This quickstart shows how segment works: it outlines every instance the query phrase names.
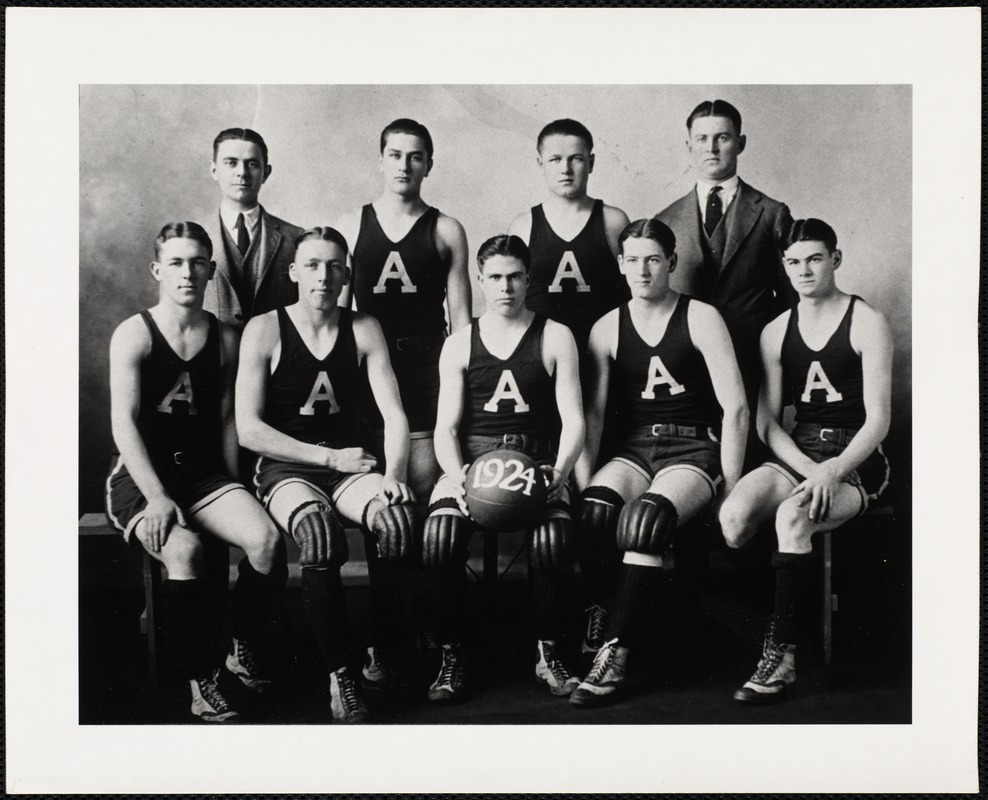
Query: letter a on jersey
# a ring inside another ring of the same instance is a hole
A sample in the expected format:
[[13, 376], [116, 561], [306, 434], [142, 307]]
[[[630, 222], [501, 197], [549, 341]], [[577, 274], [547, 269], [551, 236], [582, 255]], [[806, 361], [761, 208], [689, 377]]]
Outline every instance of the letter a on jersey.
[[514, 413], [523, 413], [529, 411], [530, 407], [524, 400], [511, 370], [503, 370], [494, 394], [484, 406], [486, 412], [497, 413], [499, 404], [503, 400], [512, 400], [515, 404]]
[[183, 371], [179, 375], [175, 383], [165, 397], [157, 407], [158, 411], [169, 414], [173, 413], [172, 403], [177, 401], [188, 403], [187, 414], [192, 415], [197, 414], [189, 372]]
[[376, 294], [385, 293], [387, 289], [386, 282], [390, 280], [397, 280], [401, 282], [401, 293], [417, 293], [417, 288], [412, 281], [403, 263], [400, 253], [391, 250], [382, 270], [378, 281], [372, 292]]
[[655, 399], [655, 387], [663, 384], [668, 385], [670, 395], [676, 395], [685, 391], [685, 387], [676, 380], [668, 371], [659, 356], [655, 355], [651, 358], [648, 370], [648, 379], [644, 390], [641, 394], [642, 399]]
[[328, 414], [334, 414], [339, 412], [340, 408], [335, 397], [335, 393], [332, 386], [326, 371], [320, 371], [306, 402], [299, 410], [299, 415], [310, 416], [315, 415], [315, 403], [322, 401], [329, 402], [329, 407]]
[[576, 292], [590, 292], [591, 288], [586, 282], [573, 252], [568, 250], [564, 252], [559, 264], [554, 279], [547, 289], [551, 293], [560, 293], [564, 290], [560, 282], [564, 279], [574, 279], [576, 282]]
[[825, 373], [819, 361], [813, 361], [809, 368], [805, 388], [801, 398], [802, 402], [808, 403], [811, 402], [811, 393], [815, 390], [822, 390], [826, 391], [826, 400], [828, 403], [841, 401], [843, 399], [841, 393], [837, 391]]

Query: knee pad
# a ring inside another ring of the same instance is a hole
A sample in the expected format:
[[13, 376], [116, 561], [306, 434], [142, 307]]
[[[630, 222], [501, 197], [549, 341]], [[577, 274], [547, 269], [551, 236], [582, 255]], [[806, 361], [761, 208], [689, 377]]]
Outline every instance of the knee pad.
[[456, 502], [450, 499], [439, 501], [431, 505], [423, 528], [422, 559], [425, 566], [435, 568], [465, 564], [467, 560], [469, 540], [472, 532], [471, 522], [457, 509]]
[[300, 548], [300, 567], [324, 567], [339, 568], [347, 561], [349, 554], [345, 531], [342, 524], [333, 511], [326, 503], [317, 500], [305, 503], [296, 508], [289, 517], [287, 529]]
[[404, 559], [412, 554], [416, 521], [415, 508], [413, 504], [402, 503], [394, 505], [382, 505], [374, 516], [369, 529], [376, 542], [378, 555], [384, 559]]
[[615, 533], [619, 516], [625, 502], [619, 493], [605, 486], [590, 486], [584, 491], [579, 513], [580, 529], [583, 535], [595, 538], [613, 539]]
[[575, 562], [575, 544], [572, 521], [568, 516], [551, 516], [533, 529], [531, 534], [530, 557], [532, 566], [537, 572], [546, 573], [560, 572], [572, 567]]
[[678, 514], [672, 503], [664, 496], [647, 491], [638, 499], [628, 504], [620, 513], [617, 531], [617, 543], [620, 550], [653, 555], [661, 555], [668, 545], [677, 526]]

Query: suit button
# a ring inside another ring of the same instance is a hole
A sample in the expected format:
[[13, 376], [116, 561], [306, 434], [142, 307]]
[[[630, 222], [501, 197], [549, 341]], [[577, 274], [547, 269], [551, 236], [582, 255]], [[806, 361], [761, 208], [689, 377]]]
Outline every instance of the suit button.
[[235, 314], [234, 317], [236, 319], [239, 321], [242, 321], [243, 319], [243, 315], [241, 314]]

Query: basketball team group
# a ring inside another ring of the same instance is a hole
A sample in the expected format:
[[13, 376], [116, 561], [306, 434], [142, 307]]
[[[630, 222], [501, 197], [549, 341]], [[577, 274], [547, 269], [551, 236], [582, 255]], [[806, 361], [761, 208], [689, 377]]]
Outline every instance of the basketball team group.
[[[462, 225], [423, 200], [423, 185], [433, 166], [433, 141], [425, 125], [397, 119], [380, 132], [381, 197], [327, 225], [303, 229], [275, 217], [259, 204], [259, 191], [273, 171], [264, 139], [250, 128], [223, 129], [213, 143], [211, 174], [223, 197], [211, 219], [166, 223], [153, 243], [158, 303], [120, 323], [110, 342], [111, 421], [117, 453], [106, 486], [107, 515], [124, 536], [162, 563], [160, 639], [176, 676], [191, 687], [191, 713], [206, 723], [240, 722], [243, 697], [262, 697], [286, 681], [288, 549], [283, 534], [298, 546], [302, 602], [329, 686], [329, 715], [336, 723], [370, 722], [366, 693], [386, 698], [409, 688], [400, 653], [410, 635], [402, 613], [411, 603], [435, 658], [432, 684], [420, 688], [433, 703], [461, 702], [475, 689], [466, 650], [469, 545], [473, 532], [525, 530], [531, 588], [534, 674], [552, 695], [583, 709], [621, 700], [654, 609], [674, 533], [702, 513], [717, 520], [728, 549], [743, 548], [759, 530], [775, 527], [774, 607], [755, 672], [740, 676], [734, 700], [751, 705], [783, 702], [794, 682], [806, 586], [813, 576], [812, 537], [862, 514], [887, 485], [889, 470], [881, 445], [890, 423], [892, 337], [886, 319], [866, 301], [837, 287], [843, 255], [832, 227], [818, 218], [793, 219], [787, 207], [738, 178], [738, 162], [746, 146], [740, 111], [722, 99], [699, 103], [686, 119], [686, 144], [695, 170], [696, 188], [651, 218], [631, 221], [623, 211], [587, 194], [594, 166], [593, 137], [584, 124], [565, 118], [546, 124], [535, 145], [545, 198], [472, 252]], [[204, 567], [204, 544], [210, 536], [243, 550], [226, 628]], [[340, 569], [349, 560], [347, 528], [363, 533], [368, 579], [367, 631], [352, 628]], [[484, 313], [473, 319], [472, 257]], [[782, 424], [787, 405], [795, 406], [795, 426]], [[542, 504], [525, 503], [536, 487], [545, 496]], [[577, 590], [590, 604], [580, 619]]]

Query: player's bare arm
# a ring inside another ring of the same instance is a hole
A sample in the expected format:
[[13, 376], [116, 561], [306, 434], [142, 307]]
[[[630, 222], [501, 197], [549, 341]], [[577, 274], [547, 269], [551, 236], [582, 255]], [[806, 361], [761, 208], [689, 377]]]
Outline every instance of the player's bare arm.
[[611, 250], [616, 257], [619, 253], [619, 247], [618, 240], [621, 233], [630, 223], [630, 220], [625, 212], [618, 208], [604, 204], [603, 209], [603, 218], [606, 237]]
[[749, 416], [743, 383], [737, 363], [731, 339], [723, 319], [713, 306], [695, 300], [688, 306], [688, 320], [691, 337], [706, 362], [715, 395], [723, 413], [721, 445], [721, 463], [724, 479], [724, 495], [730, 492], [741, 476], [749, 424]]
[[338, 299], [338, 305], [343, 308], [350, 308], [352, 303], [353, 268], [352, 251], [356, 244], [359, 235], [361, 216], [361, 208], [357, 210], [343, 214], [337, 221], [333, 227], [342, 234], [348, 245], [348, 251], [346, 257], [346, 262], [351, 271], [351, 279], [344, 287]]
[[526, 245], [530, 245], [530, 240], [532, 224], [532, 215], [530, 209], [518, 215], [511, 223], [508, 229], [507, 233], [518, 237], [524, 241]]
[[865, 423], [839, 456], [814, 465], [813, 469], [805, 471], [806, 480], [794, 489], [793, 494], [803, 495], [802, 505], [809, 504], [810, 519], [826, 520], [838, 486], [881, 444], [888, 432], [891, 415], [891, 382], [893, 342], [888, 323], [882, 314], [859, 300], [855, 305], [850, 334], [852, 347], [862, 356], [863, 398], [866, 414]]
[[184, 514], [168, 495], [152, 464], [145, 444], [137, 426], [140, 408], [141, 379], [140, 374], [141, 364], [151, 354], [151, 339], [146, 327], [139, 316], [133, 316], [118, 326], [111, 339], [110, 352], [111, 427], [114, 441], [132, 478], [148, 503], [143, 517], [148, 548], [159, 553], [173, 524], [186, 525]]
[[587, 370], [589, 385], [586, 390], [585, 421], [586, 430], [585, 443], [574, 470], [577, 489], [581, 490], [587, 486], [592, 476], [599, 452], [606, 408], [611, 369], [614, 359], [618, 329], [618, 310], [610, 311], [596, 323], [591, 331], [589, 342], [589, 361]]
[[264, 422], [265, 400], [268, 380], [277, 364], [277, 358], [280, 354], [280, 335], [276, 312], [269, 312], [251, 320], [245, 328], [241, 345], [235, 396], [236, 424], [242, 446], [258, 454], [282, 461], [325, 467], [348, 473], [369, 472], [376, 463], [375, 459], [361, 448], [332, 449], [302, 442], [281, 432]]
[[450, 331], [454, 332], [469, 325], [471, 320], [472, 298], [468, 266], [469, 255], [467, 238], [463, 226], [456, 219], [440, 213], [436, 226], [437, 246], [441, 255], [449, 264], [446, 289], [446, 296], [450, 327]]
[[757, 430], [759, 436], [776, 456], [805, 475], [816, 467], [816, 463], [802, 452], [781, 425], [783, 407], [784, 375], [781, 360], [782, 345], [791, 312], [785, 312], [766, 326], [762, 333], [760, 341], [762, 368], [762, 375], [757, 414]]
[[469, 358], [470, 338], [470, 328], [464, 328], [449, 337], [444, 344], [439, 360], [440, 386], [436, 426], [434, 434], [434, 444], [437, 460], [444, 473], [451, 478], [462, 476], [464, 464], [458, 438], [458, 433], [464, 409], [465, 372]]
[[221, 322], [219, 326], [220, 330], [220, 352], [223, 393], [220, 400], [220, 411], [222, 431], [222, 449], [224, 462], [231, 477], [237, 479], [239, 467], [239, 441], [236, 428], [234, 400], [234, 389], [239, 357], [239, 337], [233, 328]]
[[387, 345], [380, 324], [373, 317], [354, 311], [353, 330], [359, 359], [365, 360], [370, 386], [384, 422], [384, 447], [386, 462], [382, 494], [389, 504], [411, 501], [412, 495], [406, 484], [409, 447], [409, 432], [407, 420], [402, 408], [396, 379], [391, 368]]
[[579, 361], [575, 341], [568, 328], [549, 319], [545, 327], [543, 342], [543, 360], [550, 373], [555, 375], [555, 396], [562, 424], [557, 458], [552, 470], [552, 476], [549, 488], [549, 503], [558, 500], [583, 448], [586, 430], [584, 418], [579, 372]]

